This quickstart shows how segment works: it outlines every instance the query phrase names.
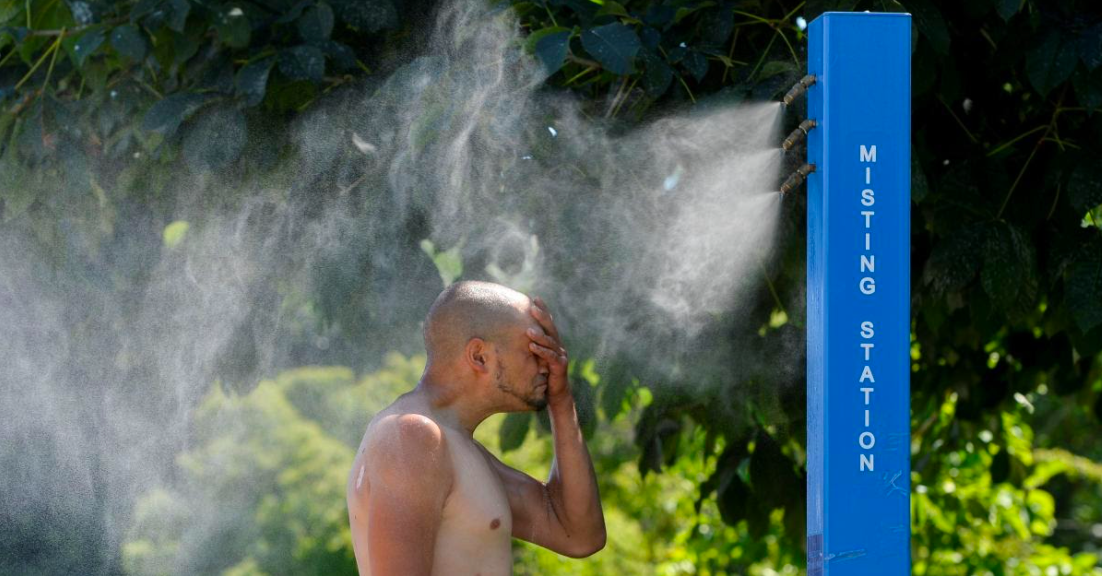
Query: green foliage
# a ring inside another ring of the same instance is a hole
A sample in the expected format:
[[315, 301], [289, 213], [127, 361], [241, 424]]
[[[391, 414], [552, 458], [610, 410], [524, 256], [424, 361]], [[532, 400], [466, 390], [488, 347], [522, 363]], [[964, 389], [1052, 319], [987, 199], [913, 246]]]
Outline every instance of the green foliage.
[[345, 485], [354, 452], [368, 418], [415, 384], [425, 359], [391, 356], [382, 370], [358, 380], [345, 368], [307, 367], [288, 372], [259, 385], [245, 396], [228, 395], [217, 383], [201, 403], [193, 421], [194, 446], [176, 458], [180, 468], [179, 479], [169, 486], [154, 488], [139, 500], [122, 554], [129, 574], [162, 574], [168, 569], [189, 573], [284, 574], [323, 574], [356, 573], [345, 503]]

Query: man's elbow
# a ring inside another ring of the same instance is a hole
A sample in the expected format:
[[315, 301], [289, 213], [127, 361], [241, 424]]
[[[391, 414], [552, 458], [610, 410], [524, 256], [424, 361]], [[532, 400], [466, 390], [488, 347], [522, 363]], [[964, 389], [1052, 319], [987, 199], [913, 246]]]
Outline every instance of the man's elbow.
[[604, 548], [607, 542], [607, 535], [603, 524], [598, 531], [588, 538], [578, 540], [577, 544], [571, 547], [567, 550], [565, 555], [574, 558], [586, 558], [598, 552]]

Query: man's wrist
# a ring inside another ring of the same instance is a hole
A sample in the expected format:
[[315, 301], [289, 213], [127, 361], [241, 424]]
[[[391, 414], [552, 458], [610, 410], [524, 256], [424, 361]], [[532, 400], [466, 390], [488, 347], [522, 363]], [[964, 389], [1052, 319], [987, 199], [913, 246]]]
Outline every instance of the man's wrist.
[[574, 399], [570, 390], [568, 388], [555, 395], [548, 395], [548, 408], [555, 412], [565, 409], [574, 407]]

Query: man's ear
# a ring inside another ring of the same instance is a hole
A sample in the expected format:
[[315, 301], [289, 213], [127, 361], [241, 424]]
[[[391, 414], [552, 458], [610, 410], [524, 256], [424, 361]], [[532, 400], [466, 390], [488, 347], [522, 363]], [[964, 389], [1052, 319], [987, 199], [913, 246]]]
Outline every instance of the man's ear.
[[488, 343], [480, 338], [475, 337], [469, 340], [465, 348], [464, 358], [468, 366], [477, 373], [486, 374], [490, 373], [491, 351]]

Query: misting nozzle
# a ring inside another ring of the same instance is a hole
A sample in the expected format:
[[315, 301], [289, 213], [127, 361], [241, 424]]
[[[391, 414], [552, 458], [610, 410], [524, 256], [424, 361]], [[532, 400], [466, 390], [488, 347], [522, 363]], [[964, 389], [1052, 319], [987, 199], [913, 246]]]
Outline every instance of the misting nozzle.
[[783, 101], [786, 106], [791, 104], [795, 99], [805, 92], [812, 85], [816, 82], [816, 75], [810, 74], [801, 79], [784, 97]]
[[814, 119], [806, 119], [782, 142], [782, 147], [786, 152], [788, 151], [806, 137], [811, 129], [815, 128], [818, 125]]
[[807, 176], [816, 171], [816, 166], [813, 164], [804, 164], [788, 177], [784, 183], [780, 186], [780, 193], [782, 197], [790, 191], [796, 188], [803, 183]]

